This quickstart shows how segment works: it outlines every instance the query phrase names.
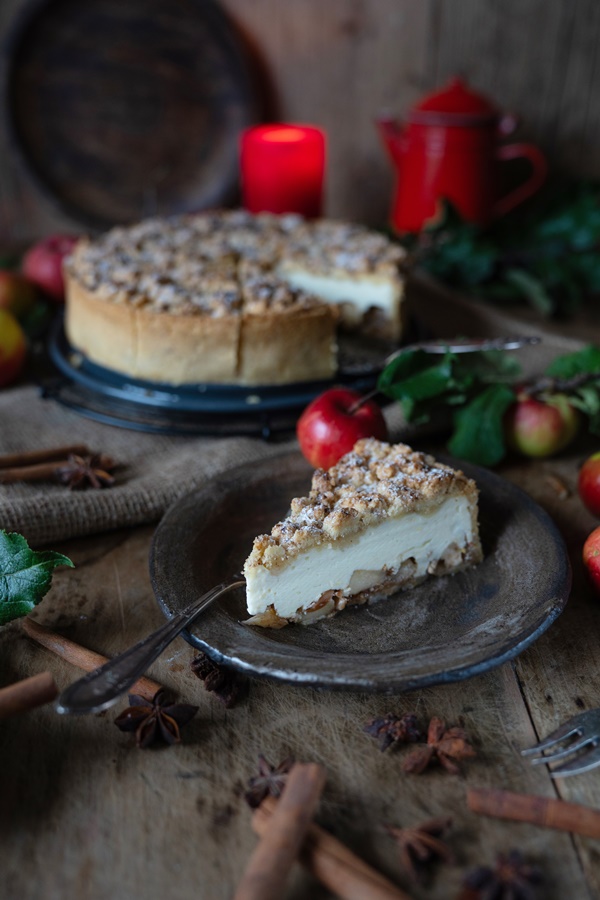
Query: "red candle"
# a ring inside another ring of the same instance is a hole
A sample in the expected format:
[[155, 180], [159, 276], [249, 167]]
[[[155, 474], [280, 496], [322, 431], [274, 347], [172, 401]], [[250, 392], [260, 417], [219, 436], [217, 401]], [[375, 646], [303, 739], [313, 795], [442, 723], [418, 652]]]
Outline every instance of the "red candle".
[[243, 207], [254, 213], [264, 211], [276, 213], [296, 212], [309, 218], [321, 216], [326, 144], [324, 132], [315, 127], [291, 124], [268, 124], [247, 129], [242, 133], [240, 158]]

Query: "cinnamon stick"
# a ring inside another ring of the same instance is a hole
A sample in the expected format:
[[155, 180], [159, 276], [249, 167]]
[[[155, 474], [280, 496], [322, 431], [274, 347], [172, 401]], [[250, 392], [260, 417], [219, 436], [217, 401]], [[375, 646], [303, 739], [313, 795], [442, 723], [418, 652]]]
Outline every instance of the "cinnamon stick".
[[234, 896], [234, 900], [281, 900], [289, 872], [296, 858], [309, 826], [325, 783], [325, 770], [315, 763], [297, 763], [291, 769], [278, 804], [266, 826]]
[[63, 460], [67, 459], [69, 455], [73, 454], [82, 456], [89, 453], [88, 447], [84, 444], [74, 444], [54, 448], [19, 452], [11, 454], [0, 455], [0, 469], [16, 467], [22, 467], [55, 460]]
[[[394, 885], [386, 878], [366, 863], [332, 835], [314, 823], [309, 828], [300, 852], [299, 860], [321, 883], [342, 900], [410, 900], [409, 895]], [[272, 797], [267, 797], [255, 811], [252, 822], [254, 830], [259, 834], [263, 834], [274, 814], [278, 802]]]
[[50, 702], [56, 698], [58, 689], [50, 672], [45, 672], [22, 680], [0, 689], [0, 718], [27, 711], [36, 707]]
[[[87, 672], [92, 671], [108, 661], [107, 657], [83, 647], [72, 641], [46, 628], [28, 617], [22, 619], [22, 629], [28, 636], [39, 644], [71, 664]], [[142, 696], [150, 701], [161, 688], [160, 684], [146, 677], [142, 677], [131, 687], [131, 692]]]
[[0, 469], [0, 484], [5, 484], [17, 482], [31, 482], [51, 480], [57, 475], [57, 471], [61, 466], [65, 466], [68, 462], [67, 458], [62, 458], [55, 461], [39, 463], [37, 464], [18, 467]]
[[558, 799], [510, 792], [496, 789], [485, 789], [469, 788], [467, 792], [467, 804], [471, 811], [492, 817], [520, 821], [536, 825], [567, 831], [594, 838], [600, 838], [600, 811], [578, 804]]

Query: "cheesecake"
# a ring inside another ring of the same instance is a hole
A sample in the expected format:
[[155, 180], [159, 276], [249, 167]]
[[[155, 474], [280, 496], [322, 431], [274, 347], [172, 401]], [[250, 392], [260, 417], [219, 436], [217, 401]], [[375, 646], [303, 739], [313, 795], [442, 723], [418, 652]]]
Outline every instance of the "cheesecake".
[[430, 576], [449, 575], [481, 562], [482, 552], [478, 527], [478, 486], [465, 474], [401, 443], [393, 445], [370, 438], [359, 441], [332, 469], [315, 471], [309, 496], [292, 499], [289, 515], [274, 526], [270, 534], [257, 536], [244, 567], [248, 618], [247, 624], [277, 628], [293, 622], [308, 624], [343, 610], [346, 606], [371, 602], [415, 586]]
[[397, 244], [363, 226], [328, 220], [309, 222], [296, 215], [253, 214], [235, 210], [145, 220], [134, 225], [118, 227], [94, 239], [82, 238], [64, 264], [66, 292], [65, 332], [72, 347], [91, 362], [132, 378], [178, 386], [201, 384], [272, 385], [331, 379], [338, 369], [338, 333], [341, 327], [396, 345], [403, 333], [404, 250]]

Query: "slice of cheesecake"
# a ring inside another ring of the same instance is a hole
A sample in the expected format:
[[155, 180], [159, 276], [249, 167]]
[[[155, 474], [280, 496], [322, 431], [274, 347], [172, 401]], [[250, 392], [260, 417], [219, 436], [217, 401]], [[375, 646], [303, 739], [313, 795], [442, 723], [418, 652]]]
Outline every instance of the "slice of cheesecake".
[[267, 627], [280, 627], [293, 621], [308, 624], [342, 610], [346, 606], [379, 599], [422, 582], [427, 576], [453, 573], [482, 561], [482, 552], [478, 530], [478, 489], [473, 479], [404, 444], [391, 445], [371, 438], [362, 440], [329, 471], [318, 470], [314, 473], [310, 495], [292, 500], [290, 514], [267, 535], [258, 536], [244, 567], [248, 611], [251, 617], [247, 623]]

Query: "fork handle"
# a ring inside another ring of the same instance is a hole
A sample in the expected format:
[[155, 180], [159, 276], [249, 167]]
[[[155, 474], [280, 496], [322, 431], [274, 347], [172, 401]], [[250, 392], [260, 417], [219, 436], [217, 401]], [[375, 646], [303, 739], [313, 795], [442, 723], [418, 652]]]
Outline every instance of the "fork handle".
[[143, 674], [149, 666], [180, 633], [195, 620], [197, 616], [223, 594], [244, 584], [243, 576], [237, 575], [231, 579], [214, 587], [145, 638], [72, 684], [63, 691], [56, 702], [56, 710], [62, 714], [83, 714], [101, 711], [116, 702]]

